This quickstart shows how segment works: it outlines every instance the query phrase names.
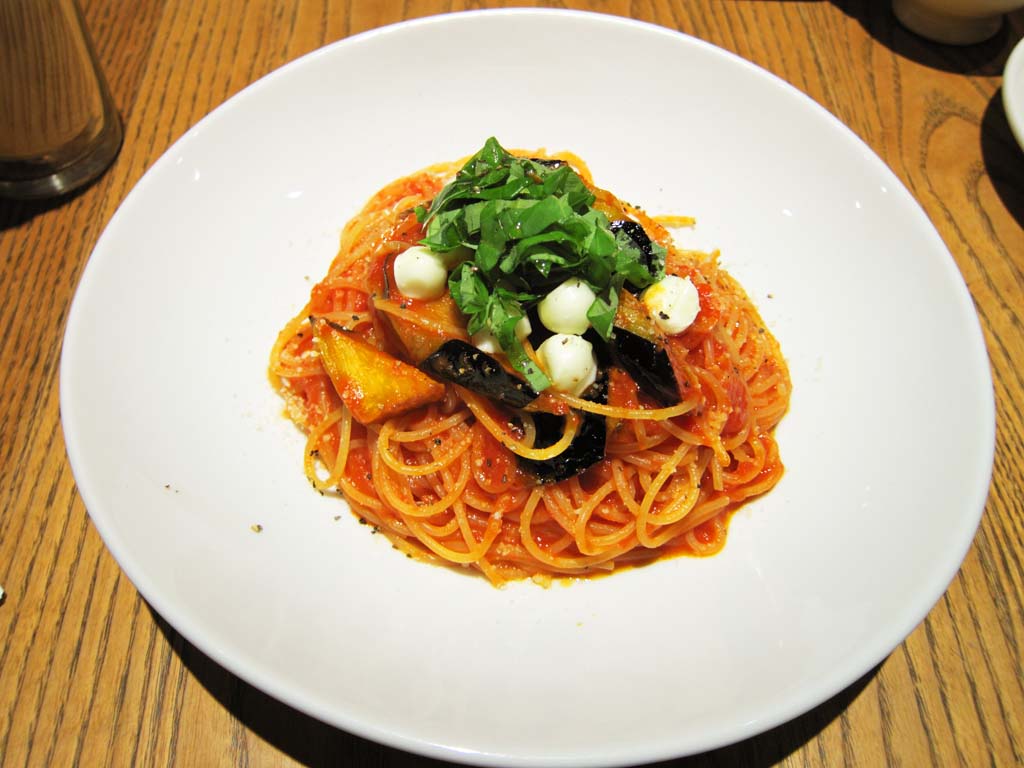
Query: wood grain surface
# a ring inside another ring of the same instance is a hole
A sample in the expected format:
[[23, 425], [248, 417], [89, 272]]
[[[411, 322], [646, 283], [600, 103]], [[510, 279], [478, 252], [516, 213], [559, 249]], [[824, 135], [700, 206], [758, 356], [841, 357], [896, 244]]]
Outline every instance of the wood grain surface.
[[[125, 125], [125, 145], [111, 169], [94, 185], [67, 199], [37, 203], [0, 202], [0, 370], [5, 370], [0, 401], [0, 582], [8, 593], [0, 606], [0, 764], [6, 766], [129, 765], [279, 765], [424, 766], [441, 764], [379, 746], [310, 719], [249, 686], [212, 662], [149, 609], [105, 548], [87, 516], [66, 460], [58, 410], [58, 368], [63, 328], [78, 277], [104, 225], [141, 175], [182, 133], [217, 105], [267, 72], [319, 46], [379, 25], [439, 12], [501, 5], [490, 2], [312, 0], [82, 0], [83, 11]], [[1001, 104], [1001, 73], [1009, 52], [1024, 32], [1024, 17], [1014, 15], [994, 40], [964, 49], [931, 44], [899, 27], [885, 2], [673, 0], [593, 0], [559, 5], [633, 17], [675, 28], [731, 50], [781, 76], [838, 116], [882, 157], [919, 200], [951, 250], [973, 295], [990, 353], [997, 401], [997, 448], [990, 497], [973, 547], [952, 585], [921, 625], [876, 670], [808, 714], [748, 741], [678, 762], [680, 766], [1024, 765], [1024, 481], [1024, 156], [1014, 141]]]

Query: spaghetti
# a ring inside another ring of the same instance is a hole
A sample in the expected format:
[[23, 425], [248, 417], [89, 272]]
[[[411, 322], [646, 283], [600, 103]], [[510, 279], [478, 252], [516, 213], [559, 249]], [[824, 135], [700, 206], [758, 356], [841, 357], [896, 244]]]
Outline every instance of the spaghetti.
[[[281, 331], [271, 353], [270, 379], [285, 401], [287, 414], [306, 434], [304, 470], [317, 491], [342, 494], [361, 521], [373, 526], [407, 556], [477, 569], [496, 585], [513, 579], [595, 575], [674, 554], [711, 555], [724, 546], [729, 518], [741, 504], [774, 488], [784, 470], [772, 431], [787, 409], [792, 384], [778, 345], [742, 288], [719, 265], [717, 255], [676, 248], [665, 225], [594, 185], [586, 165], [575, 156], [514, 153], [546, 164], [567, 163], [593, 194], [593, 207], [610, 219], [632, 221], [665, 250], [664, 272], [690, 279], [699, 294], [699, 313], [685, 332], [656, 338], [651, 349], [668, 360], [678, 402], [658, 401], [614, 357], [601, 363], [602, 397], [545, 390], [519, 406], [435, 375], [422, 361], [441, 341], [470, 343], [465, 317], [447, 296], [435, 301], [408, 299], [394, 289], [393, 259], [426, 237], [422, 214], [462, 165], [442, 163], [386, 185], [344, 228], [338, 254], [300, 312]], [[600, 453], [553, 476], [532, 470], [565, 457], [567, 450], [589, 440]], [[385, 379], [378, 411], [363, 407], [375, 397], [372, 378]], [[340, 344], [341, 372], [331, 368], [329, 342]], [[499, 352], [494, 358], [512, 379], [518, 375]], [[522, 341], [529, 358], [538, 360], [529, 338]], [[392, 367], [381, 377], [380, 360]]]

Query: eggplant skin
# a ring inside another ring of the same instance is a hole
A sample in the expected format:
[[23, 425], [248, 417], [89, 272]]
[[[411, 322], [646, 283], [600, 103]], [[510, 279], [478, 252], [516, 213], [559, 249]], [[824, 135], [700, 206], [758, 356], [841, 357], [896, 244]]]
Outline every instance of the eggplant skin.
[[675, 375], [669, 357], [663, 348], [635, 334], [620, 327], [615, 327], [611, 345], [612, 357], [616, 365], [620, 366], [635, 380], [641, 391], [665, 407], [678, 404], [681, 400]]
[[522, 409], [539, 395], [528, 383], [512, 375], [501, 366], [495, 358], [460, 339], [452, 339], [447, 341], [419, 365], [422, 371], [437, 378], [460, 385], [470, 390], [511, 407]]
[[[540, 461], [517, 457], [521, 466], [536, 477], [542, 484], [555, 483], [575, 476], [604, 458], [607, 429], [605, 417], [596, 414], [584, 413], [581, 425], [572, 442], [564, 452], [551, 459]], [[546, 413], [534, 413], [534, 419], [538, 432], [554, 432], [560, 436], [565, 418]]]
[[[569, 446], [560, 454], [550, 459], [541, 461], [517, 457], [521, 467], [535, 476], [541, 484], [554, 483], [577, 475], [604, 458], [607, 432], [606, 419], [603, 415], [580, 411], [581, 421], [578, 431]], [[564, 427], [564, 417], [542, 412], [536, 412], [532, 414], [536, 430], [535, 448], [542, 448], [552, 445], [561, 437]], [[584, 394], [587, 399], [602, 403], [607, 403], [607, 376], [602, 372], [597, 382]]]
[[[538, 396], [529, 384], [506, 371], [495, 358], [462, 340], [453, 339], [446, 342], [420, 364], [420, 369], [435, 378], [454, 383], [513, 409], [523, 409]], [[517, 457], [520, 466], [542, 483], [557, 482], [577, 475], [604, 457], [607, 430], [605, 416], [582, 411], [580, 428], [567, 449], [552, 459], [540, 461]], [[543, 412], [532, 412], [532, 416], [536, 429], [535, 447], [541, 448], [553, 445], [563, 434], [565, 417]], [[603, 403], [607, 401], [607, 376], [602, 371], [595, 384], [583, 394], [588, 399]]]
[[529, 159], [533, 162], [549, 168], [556, 169], [566, 165], [565, 161], [557, 159], [539, 158], [534, 157]]

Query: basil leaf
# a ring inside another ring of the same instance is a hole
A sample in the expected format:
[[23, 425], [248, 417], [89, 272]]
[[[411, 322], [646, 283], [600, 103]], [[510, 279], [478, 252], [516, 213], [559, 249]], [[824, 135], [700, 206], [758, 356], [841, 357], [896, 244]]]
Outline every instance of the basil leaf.
[[518, 219], [517, 233], [520, 238], [529, 238], [537, 235], [558, 222], [572, 216], [572, 210], [563, 199], [555, 196], [551, 196], [539, 200], [531, 206], [523, 209], [519, 212]]
[[619, 291], [615, 290], [607, 292], [604, 296], [598, 295], [588, 309], [587, 316], [595, 330], [603, 339], [607, 340], [611, 337], [613, 322], [617, 311]]
[[664, 277], [665, 249], [653, 242], [648, 256], [622, 231], [612, 232], [607, 215], [592, 207], [597, 198], [576, 172], [565, 163], [554, 167], [510, 154], [492, 137], [457, 173], [453, 181], [441, 190], [428, 208], [416, 207], [416, 217], [427, 228], [422, 244], [441, 254], [466, 247], [473, 256], [454, 268], [449, 278], [449, 291], [460, 310], [467, 315], [470, 334], [486, 328], [494, 335], [510, 362], [538, 392], [550, 386], [549, 380], [531, 359], [515, 333], [516, 324], [551, 288], [574, 276], [588, 283], [597, 296], [586, 314], [595, 331], [605, 340], [611, 336], [620, 291], [627, 282], [639, 290]]
[[651, 283], [662, 281], [666, 275], [665, 269], [667, 253], [667, 249], [659, 243], [651, 241], [652, 259]]
[[484, 311], [488, 305], [489, 293], [487, 286], [482, 279], [476, 266], [467, 261], [462, 263], [459, 267], [453, 270], [449, 278], [449, 291], [455, 303], [463, 313], [473, 316]]

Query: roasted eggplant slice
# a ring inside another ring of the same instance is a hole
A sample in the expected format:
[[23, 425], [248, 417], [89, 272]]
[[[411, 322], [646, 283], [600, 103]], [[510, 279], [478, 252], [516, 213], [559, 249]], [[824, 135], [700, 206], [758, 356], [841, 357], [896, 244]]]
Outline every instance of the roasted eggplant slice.
[[681, 402], [676, 378], [669, 357], [662, 346], [620, 327], [616, 327], [611, 343], [613, 361], [629, 373], [643, 392], [664, 406], [671, 406]]
[[664, 345], [664, 336], [660, 331], [642, 301], [627, 290], [620, 292], [618, 308], [613, 323], [616, 329], [624, 329], [659, 346]]
[[[604, 458], [607, 430], [605, 417], [597, 414], [581, 412], [582, 421], [576, 435], [566, 450], [551, 459], [540, 461], [517, 457], [521, 467], [530, 472], [542, 483], [554, 483], [577, 475]], [[563, 434], [565, 417], [535, 411], [532, 415], [536, 429], [535, 447], [541, 448], [553, 445]], [[607, 403], [607, 375], [602, 371], [594, 385], [584, 393], [585, 398], [600, 403]]]
[[538, 396], [529, 384], [506, 371], [494, 357], [459, 339], [453, 339], [446, 342], [419, 365], [423, 371], [437, 378], [457, 384], [477, 393], [514, 408], [523, 408]]
[[445, 395], [444, 386], [416, 368], [382, 351], [357, 335], [330, 321], [318, 318], [311, 318], [314, 334], [314, 343], [321, 362], [337, 392], [356, 420], [362, 424], [376, 423], [414, 408], [443, 399]]
[[668, 356], [664, 349], [665, 339], [649, 315], [643, 303], [629, 292], [623, 291], [620, 295], [618, 310], [614, 322], [614, 332], [610, 343], [612, 362], [626, 371], [637, 383], [642, 391], [662, 405], [674, 405], [680, 401], [675, 375]]
[[[508, 372], [492, 356], [461, 340], [449, 340], [419, 365], [421, 370], [437, 378], [454, 383], [512, 408], [522, 409], [537, 397], [537, 393], [526, 383]], [[517, 457], [521, 466], [543, 483], [556, 482], [575, 476], [604, 457], [606, 432], [605, 416], [582, 412], [582, 422], [573, 440], [565, 451], [552, 459], [539, 461]], [[563, 434], [565, 417], [543, 412], [532, 412], [536, 430], [535, 448], [552, 446]], [[602, 372], [593, 386], [584, 393], [585, 398], [604, 403], [607, 399], [607, 377]]]
[[[566, 450], [554, 458], [542, 461], [530, 460], [517, 456], [521, 467], [534, 474], [541, 483], [552, 483], [567, 479], [579, 474], [602, 459], [605, 455], [606, 425], [605, 417], [595, 414], [585, 413], [578, 432]], [[537, 430], [539, 447], [553, 444], [562, 433], [564, 417], [543, 413], [534, 413], [534, 419]], [[539, 443], [542, 433], [554, 437], [545, 443]]]
[[452, 329], [465, 325], [465, 320], [452, 298], [447, 294], [435, 300], [401, 300], [374, 297], [370, 301], [382, 325], [410, 361], [417, 365], [442, 346], [444, 342], [453, 338]]

